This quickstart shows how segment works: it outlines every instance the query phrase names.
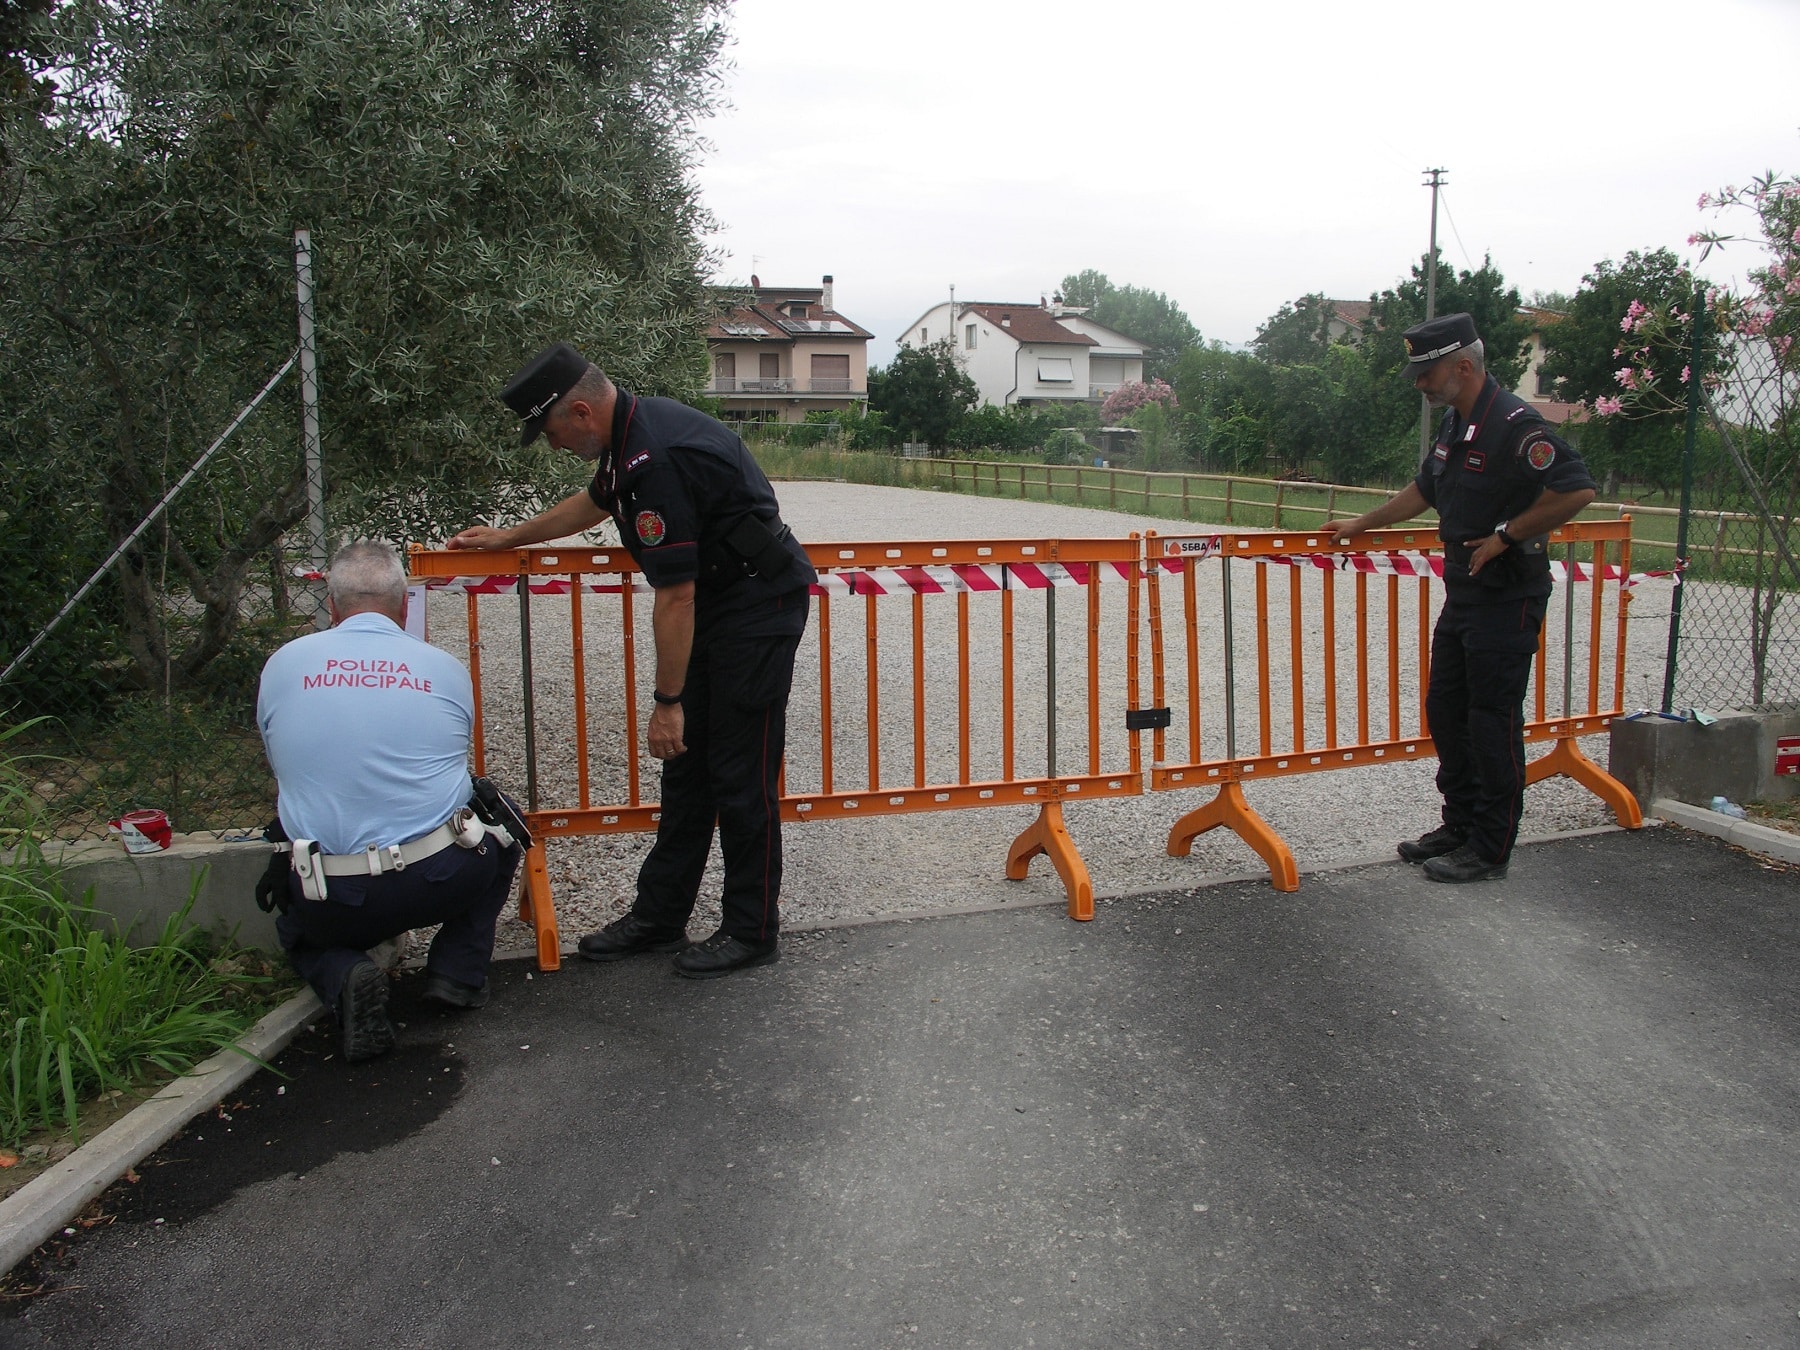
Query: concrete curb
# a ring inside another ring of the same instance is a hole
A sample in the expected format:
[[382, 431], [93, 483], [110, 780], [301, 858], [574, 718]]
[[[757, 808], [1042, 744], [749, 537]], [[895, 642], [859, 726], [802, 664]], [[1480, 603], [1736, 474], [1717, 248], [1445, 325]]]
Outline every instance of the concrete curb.
[[259, 1070], [258, 1060], [267, 1061], [284, 1048], [301, 1029], [325, 1010], [311, 989], [304, 990], [264, 1017], [236, 1043], [238, 1048], [221, 1051], [176, 1080], [0, 1203], [0, 1275], [7, 1272], [73, 1219], [93, 1199], [127, 1171], [175, 1136], [192, 1118], [216, 1105]]
[[1737, 847], [1787, 863], [1800, 864], [1800, 836], [1719, 813], [1713, 810], [1659, 797], [1651, 805], [1651, 813], [1679, 826], [1718, 837]]

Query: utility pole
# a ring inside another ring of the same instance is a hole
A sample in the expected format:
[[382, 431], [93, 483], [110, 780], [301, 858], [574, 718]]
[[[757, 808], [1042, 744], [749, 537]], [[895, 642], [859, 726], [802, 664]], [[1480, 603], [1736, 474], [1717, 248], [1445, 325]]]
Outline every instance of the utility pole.
[[949, 318], [948, 325], [951, 350], [954, 351], [956, 344], [957, 317], [955, 303], [955, 284], [949, 284]]
[[[1424, 185], [1431, 188], [1430, 240], [1427, 266], [1426, 321], [1435, 317], [1435, 284], [1437, 261], [1437, 224], [1439, 191], [1445, 180], [1446, 170], [1440, 167], [1422, 171], [1429, 175]], [[1420, 458], [1421, 464], [1431, 450], [1431, 409], [1428, 399], [1421, 395], [1422, 407], [1420, 441]]]

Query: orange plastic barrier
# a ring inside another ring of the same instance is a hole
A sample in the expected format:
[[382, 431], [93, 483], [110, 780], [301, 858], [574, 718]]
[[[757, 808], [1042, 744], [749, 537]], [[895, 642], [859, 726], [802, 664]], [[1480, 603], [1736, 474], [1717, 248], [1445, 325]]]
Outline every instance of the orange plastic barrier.
[[[1139, 703], [1138, 643], [1142, 542], [1125, 539], [825, 544], [808, 548], [821, 577], [790, 703], [782, 817], [803, 822], [1019, 804], [1038, 806], [1037, 818], [1008, 848], [1004, 873], [1020, 880], [1038, 855], [1047, 856], [1064, 886], [1071, 918], [1093, 917], [1093, 887], [1062, 815], [1065, 801], [1140, 795], [1145, 788], [1137, 730], [1116, 714]], [[522, 720], [524, 760], [498, 775], [511, 788], [523, 772], [527, 814], [538, 838], [527, 859], [519, 914], [535, 927], [539, 966], [553, 970], [561, 963], [546, 844], [557, 837], [654, 831], [658, 807], [645, 799], [638, 692], [652, 656], [647, 585], [623, 548], [533, 548], [498, 554], [415, 549], [411, 572], [431, 588], [465, 591], [469, 662], [476, 692], [475, 765], [488, 772], [495, 680], [484, 672], [482, 595], [515, 597], [520, 701], [501, 715]], [[553, 603], [569, 632], [568, 654], [549, 666], [534, 654], [531, 633]], [[983, 702], [970, 673], [984, 660], [999, 664], [999, 701]], [[588, 647], [591, 630], [599, 631], [603, 674], [590, 678]], [[542, 748], [539, 722], [549, 716], [568, 727]], [[1059, 596], [1079, 601], [1079, 619], [1059, 624]], [[1122, 673], [1101, 652], [1121, 644], [1129, 654]], [[1080, 698], [1059, 697], [1059, 675], [1079, 688]], [[597, 740], [611, 749], [604, 765], [592, 753]], [[561, 706], [537, 707], [554, 690]]]
[[[1433, 530], [1386, 530], [1358, 537], [1348, 546], [1316, 532], [1254, 532], [1147, 538], [1148, 627], [1154, 656], [1152, 704], [1169, 708], [1174, 732], [1155, 732], [1151, 790], [1163, 791], [1217, 785], [1213, 800], [1176, 821], [1166, 843], [1170, 855], [1185, 856], [1200, 833], [1224, 825], [1262, 856], [1277, 890], [1297, 890], [1298, 874], [1292, 851], [1246, 801], [1242, 784], [1260, 779], [1434, 755], [1424, 712], [1434, 611], [1441, 597], [1441, 545]], [[1527, 741], [1553, 741], [1552, 750], [1529, 764], [1527, 782], [1565, 774], [1598, 795], [1628, 829], [1641, 826], [1641, 813], [1631, 793], [1580, 751], [1577, 739], [1604, 731], [1622, 710], [1629, 591], [1630, 521], [1567, 525], [1551, 537], [1570, 556], [1554, 564], [1561, 579], [1540, 641], [1526, 730]], [[1184, 645], [1172, 656], [1165, 649], [1164, 582], [1177, 588]], [[1548, 659], [1553, 646], [1561, 658], [1561, 709], [1552, 712]], [[1254, 664], [1238, 659], [1238, 636], [1245, 624], [1253, 628]], [[1202, 600], [1202, 576], [1218, 579], [1218, 608]], [[1253, 591], [1248, 604], [1233, 593], [1234, 579]], [[1285, 637], [1285, 661], [1273, 660], [1273, 645]], [[1209, 620], [1217, 624], [1215, 642], [1202, 641]]]
[[[1018, 880], [1040, 854], [1056, 868], [1074, 919], [1093, 917], [1093, 886], [1063, 817], [1064, 803], [1215, 786], [1214, 799], [1175, 822], [1166, 847], [1184, 856], [1200, 833], [1224, 825], [1262, 856], [1278, 890], [1298, 888], [1293, 852], [1247, 802], [1242, 785], [1260, 779], [1433, 755], [1423, 708], [1441, 558], [1433, 531], [1385, 530], [1341, 546], [1317, 533], [1259, 532], [1111, 539], [823, 544], [808, 548], [821, 577], [790, 703], [782, 817], [803, 822], [1024, 804], [1038, 807], [1036, 819], [1010, 843], [1004, 873]], [[583, 547], [484, 554], [413, 549], [412, 573], [432, 588], [466, 591], [466, 639], [477, 704], [475, 767], [522, 791], [537, 840], [527, 859], [519, 913], [535, 927], [540, 968], [561, 963], [546, 844], [551, 838], [654, 831], [659, 807], [645, 796], [639, 690], [653, 660], [647, 585], [624, 549]], [[1623, 706], [1630, 553], [1630, 521], [1569, 525], [1552, 537], [1566, 555], [1536, 664], [1527, 739], [1553, 743], [1529, 768], [1528, 782], [1565, 774], [1600, 796], [1628, 828], [1642, 824], [1632, 795], [1579, 751], [1578, 738], [1604, 731]], [[486, 677], [483, 654], [506, 611], [482, 613], [481, 596], [513, 596], [517, 615], [504, 631], [519, 649], [517, 686]], [[522, 725], [523, 762], [492, 766], [489, 728], [496, 715]], [[533, 654], [533, 623], [567, 626], [567, 653], [548, 661]], [[984, 661], [998, 664], [999, 694], [984, 694], [970, 676]], [[1150, 706], [1143, 707], [1140, 645], [1150, 642]], [[1059, 596], [1080, 602], [1077, 622], [1059, 624]], [[1142, 731], [1153, 732], [1151, 771], [1143, 771]], [[1240, 657], [1239, 634], [1251, 630], [1255, 658]], [[542, 741], [539, 721], [553, 718], [562, 730]], [[1058, 697], [1071, 670], [1079, 698]], [[1220, 603], [1202, 599], [1216, 575]]]

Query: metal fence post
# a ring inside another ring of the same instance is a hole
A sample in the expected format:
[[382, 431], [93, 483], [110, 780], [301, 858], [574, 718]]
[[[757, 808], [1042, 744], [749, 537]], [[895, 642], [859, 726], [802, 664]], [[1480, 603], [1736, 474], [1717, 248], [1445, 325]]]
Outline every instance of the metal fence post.
[[[319, 420], [315, 330], [314, 292], [310, 229], [298, 228], [294, 234], [302, 413], [303, 451], [308, 497], [308, 530], [311, 570], [322, 574], [328, 566], [321, 441]], [[329, 612], [320, 598], [319, 586], [308, 587], [315, 603], [314, 623], [320, 630], [329, 626]]]
[[1673, 589], [1666, 651], [1664, 683], [1661, 712], [1672, 714], [1679, 653], [1680, 622], [1686, 585], [1683, 573], [1688, 557], [1688, 535], [1691, 507], [1695, 453], [1702, 384], [1702, 339], [1705, 305], [1703, 288], [1696, 282], [1691, 322], [1690, 378], [1688, 384], [1688, 404], [1685, 423], [1680, 512], [1675, 553], [1676, 583]]

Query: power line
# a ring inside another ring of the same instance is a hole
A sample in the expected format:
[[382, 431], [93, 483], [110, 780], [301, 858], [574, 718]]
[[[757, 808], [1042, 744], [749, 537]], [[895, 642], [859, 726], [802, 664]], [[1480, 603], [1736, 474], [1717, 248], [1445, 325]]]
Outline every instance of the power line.
[[1473, 271], [1472, 259], [1466, 247], [1460, 237], [1460, 233], [1455, 225], [1453, 216], [1448, 205], [1447, 194], [1443, 194], [1442, 202], [1444, 213], [1464, 257], [1465, 266], [1468, 270]]

